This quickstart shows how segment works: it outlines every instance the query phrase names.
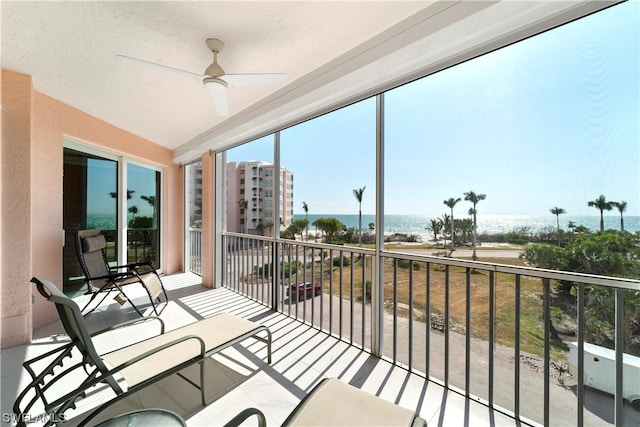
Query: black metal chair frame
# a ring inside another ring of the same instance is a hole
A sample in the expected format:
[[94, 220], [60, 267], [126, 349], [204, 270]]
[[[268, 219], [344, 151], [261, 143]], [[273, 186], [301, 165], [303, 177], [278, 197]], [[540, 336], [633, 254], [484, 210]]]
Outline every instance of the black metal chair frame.
[[[272, 339], [271, 332], [266, 326], [224, 313], [166, 332], [164, 321], [155, 315], [135, 319], [89, 334], [79, 306], [64, 294], [51, 282], [33, 277], [32, 281], [40, 294], [55, 304], [63, 326], [71, 341], [44, 354], [22, 363], [32, 380], [16, 398], [13, 408], [18, 427], [24, 427], [29, 419], [29, 412], [35, 403], [41, 400], [49, 420], [43, 425], [48, 426], [65, 422], [65, 411], [75, 407], [78, 399], [85, 397], [88, 390], [101, 383], [108, 385], [117, 396], [98, 407], [79, 425], [85, 425], [107, 407], [127, 396], [173, 374], [177, 374], [200, 390], [202, 405], [206, 407], [205, 378], [205, 359], [250, 337], [267, 344], [267, 360], [270, 365], [272, 358], [271, 345]], [[99, 356], [92, 339], [108, 331], [152, 320], [160, 322], [160, 334]], [[79, 368], [85, 369], [86, 377], [78, 386], [71, 386], [61, 395], [50, 391], [51, 387]], [[200, 365], [199, 384], [182, 375], [179, 371], [196, 363]], [[226, 326], [235, 332], [227, 332], [224, 340], [215, 336], [197, 333], [202, 331], [221, 330]], [[74, 350], [80, 351], [82, 361], [65, 367], [65, 358], [71, 358]], [[134, 365], [144, 367], [133, 374], [137, 375], [130, 385], [126, 369]], [[119, 352], [125, 361], [120, 363], [104, 363], [113, 355]], [[128, 383], [125, 392], [116, 379], [116, 374]], [[158, 354], [162, 354], [162, 367], [158, 366]], [[31, 392], [34, 397], [27, 397]], [[27, 398], [27, 404], [22, 407]], [[175, 357], [180, 361], [174, 362]]]
[[[154, 302], [156, 298], [160, 304], [160, 295], [154, 297], [145, 282], [144, 278], [151, 273], [159, 283], [166, 302], [168, 302], [168, 296], [160, 278], [151, 262], [141, 262], [115, 266], [110, 266], [107, 260], [105, 248], [99, 249], [102, 262], [104, 263], [104, 271], [109, 273], [102, 275], [93, 275], [89, 266], [85, 259], [86, 253], [84, 240], [88, 238], [95, 238], [102, 235], [99, 229], [91, 229], [87, 230], [80, 230], [76, 233], [75, 244], [78, 259], [85, 277], [87, 288], [86, 294], [92, 296], [81, 310], [85, 316], [96, 309], [106, 298], [112, 292], [116, 291], [124, 296], [124, 300], [128, 301], [139, 315], [144, 315], [123, 290], [123, 286], [137, 283], [142, 285], [148, 296], [155, 315], [160, 314]], [[100, 294], [104, 295], [91, 310], [85, 311]], [[102, 285], [94, 285], [102, 281]]]

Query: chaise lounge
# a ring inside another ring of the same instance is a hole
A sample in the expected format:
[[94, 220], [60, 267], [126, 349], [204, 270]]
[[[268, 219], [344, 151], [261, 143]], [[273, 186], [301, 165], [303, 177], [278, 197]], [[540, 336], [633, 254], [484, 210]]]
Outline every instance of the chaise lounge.
[[[361, 390], [336, 378], [325, 378], [317, 384], [309, 394], [300, 402], [283, 423], [281, 427], [367, 427], [371, 426], [384, 427], [427, 427], [427, 422], [414, 411], [397, 405]], [[248, 408], [228, 422], [225, 427], [238, 427], [247, 419], [253, 416], [257, 418], [259, 427], [266, 427], [266, 418], [262, 412], [255, 408]]]
[[[164, 321], [156, 316], [143, 317], [93, 333], [89, 333], [80, 309], [76, 303], [65, 295], [52, 283], [46, 280], [33, 278], [39, 293], [55, 304], [63, 326], [71, 342], [23, 363], [32, 380], [15, 400], [13, 410], [18, 420], [18, 426], [26, 426], [24, 418], [37, 401], [41, 401], [49, 418], [45, 425], [51, 425], [64, 418], [65, 411], [75, 407], [76, 400], [86, 395], [86, 391], [100, 383], [107, 384], [117, 396], [101, 406], [92, 414], [98, 414], [103, 408], [168, 376], [176, 373], [200, 390], [202, 405], [207, 405], [204, 380], [205, 359], [222, 350], [252, 337], [267, 344], [267, 362], [271, 364], [271, 331], [265, 326], [225, 312], [170, 331], [165, 331]], [[147, 339], [99, 356], [92, 339], [105, 332], [147, 321], [158, 321], [160, 334]], [[76, 372], [83, 367], [87, 377], [73, 391], [50, 397], [52, 386], [72, 372]], [[196, 383], [180, 374], [180, 370], [196, 363], [200, 363], [200, 384]], [[64, 367], [65, 358], [71, 358], [75, 349], [83, 356], [81, 361], [70, 366]], [[126, 383], [126, 389], [121, 385], [120, 378]]]

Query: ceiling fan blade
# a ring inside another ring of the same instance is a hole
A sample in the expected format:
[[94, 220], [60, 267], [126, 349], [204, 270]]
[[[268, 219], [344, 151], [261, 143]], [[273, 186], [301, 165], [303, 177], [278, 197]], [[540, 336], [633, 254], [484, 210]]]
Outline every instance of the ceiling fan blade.
[[237, 87], [244, 86], [252, 86], [269, 85], [283, 83], [287, 80], [287, 75], [281, 73], [261, 74], [255, 73], [257, 74], [226, 74], [221, 78], [231, 86]]
[[116, 58], [121, 59], [137, 62], [152, 66], [163, 70], [172, 72], [177, 73], [184, 76], [197, 79], [201, 81], [204, 76], [199, 74], [192, 73], [187, 71], [157, 63], [152, 62], [137, 58], [124, 55], [116, 55]]
[[206, 85], [215, 108], [219, 115], [224, 116], [228, 116], [228, 109], [227, 90], [224, 86], [216, 84], [210, 84]]

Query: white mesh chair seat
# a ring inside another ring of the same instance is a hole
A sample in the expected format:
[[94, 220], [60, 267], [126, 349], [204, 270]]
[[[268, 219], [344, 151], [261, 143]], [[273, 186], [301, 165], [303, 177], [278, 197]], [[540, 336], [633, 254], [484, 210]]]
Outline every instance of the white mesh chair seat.
[[404, 426], [409, 427], [426, 426], [426, 421], [418, 416], [416, 412], [399, 406], [354, 387], [335, 378], [323, 380], [298, 406], [284, 422], [283, 426], [299, 427], [303, 426], [307, 427], [354, 426], [370, 427], [375, 426]]
[[[190, 324], [118, 350], [102, 355], [102, 359], [113, 367], [123, 364], [139, 355], [181, 338], [192, 336], [201, 338], [205, 346], [205, 357], [231, 345], [255, 333], [257, 329], [264, 327], [254, 322], [226, 313], [222, 313], [212, 317]], [[144, 363], [134, 364], [125, 368], [119, 372], [129, 387], [139, 384], [171, 368], [200, 355], [201, 351], [201, 341], [194, 339], [190, 339], [177, 344], [164, 351], [159, 351], [148, 357]]]

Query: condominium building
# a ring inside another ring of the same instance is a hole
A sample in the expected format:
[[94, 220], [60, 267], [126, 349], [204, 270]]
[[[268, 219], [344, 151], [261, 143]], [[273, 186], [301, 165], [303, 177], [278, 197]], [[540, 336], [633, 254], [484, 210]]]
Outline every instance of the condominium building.
[[[263, 161], [247, 161], [243, 162], [228, 162], [226, 166], [226, 178], [227, 182], [226, 193], [226, 208], [227, 230], [259, 235], [272, 235], [274, 226], [278, 221], [283, 229], [288, 227], [293, 220], [293, 173], [284, 168], [280, 168], [279, 177], [279, 183], [277, 183], [275, 166], [271, 163]], [[279, 217], [276, 216], [276, 203], [280, 199]]]
[[202, 224], [202, 162], [198, 161], [185, 167], [185, 179], [187, 183], [186, 188], [186, 210], [188, 226], [196, 229], [201, 228]]

